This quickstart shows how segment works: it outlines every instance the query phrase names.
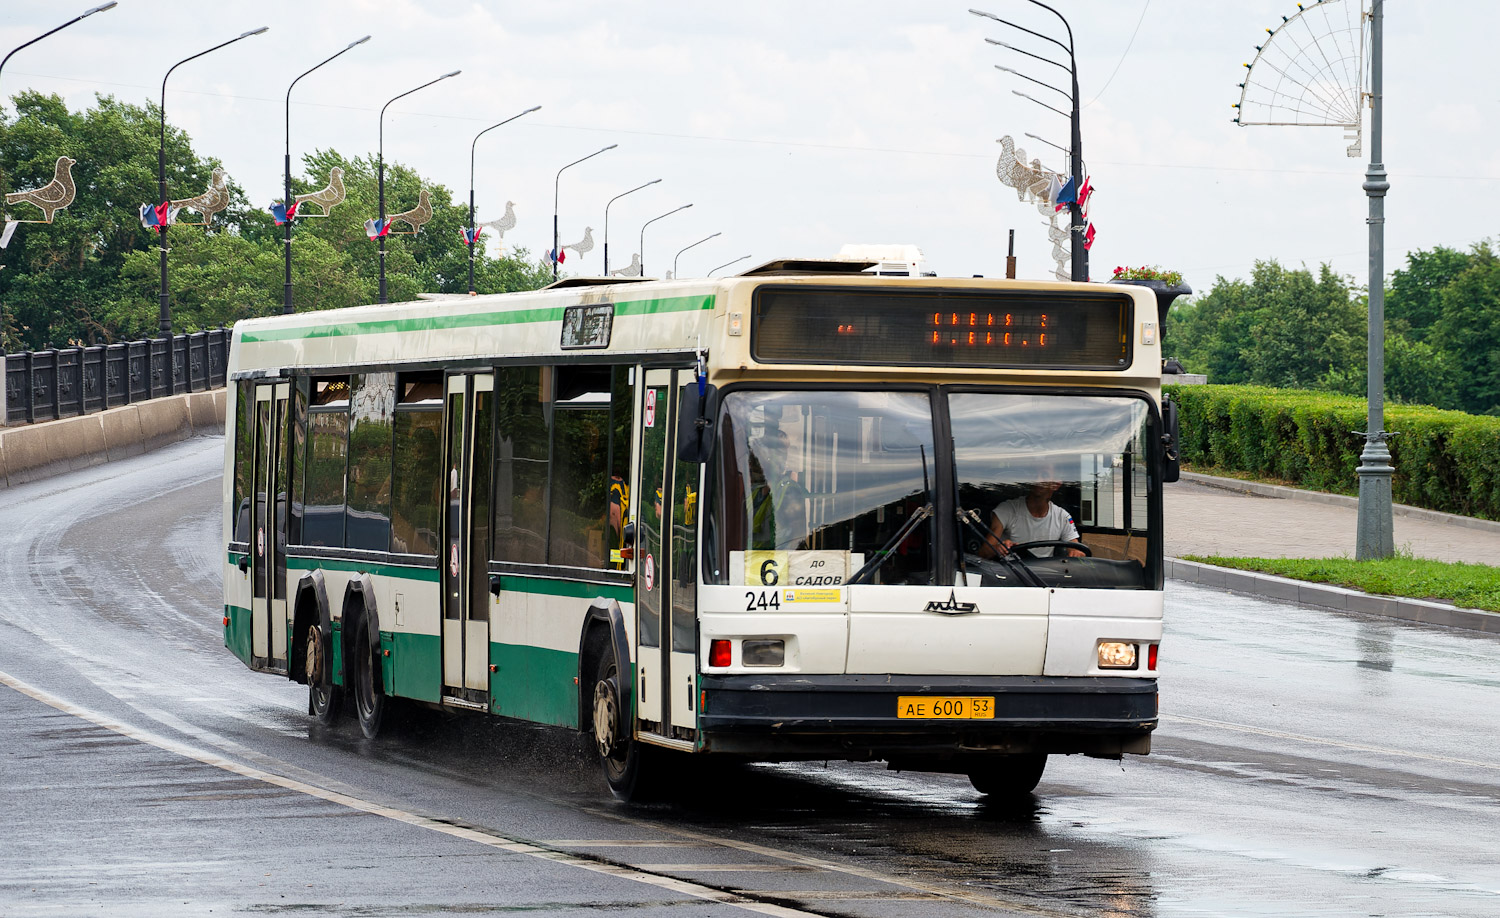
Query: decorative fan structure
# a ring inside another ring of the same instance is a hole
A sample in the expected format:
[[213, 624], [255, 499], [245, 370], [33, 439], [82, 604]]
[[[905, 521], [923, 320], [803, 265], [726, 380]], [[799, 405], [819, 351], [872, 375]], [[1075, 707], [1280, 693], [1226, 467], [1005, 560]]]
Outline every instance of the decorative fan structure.
[[1362, 117], [1369, 83], [1368, 34], [1370, 19], [1363, 0], [1318, 0], [1312, 3], [1298, 3], [1295, 15], [1283, 16], [1280, 25], [1266, 29], [1267, 37], [1252, 61], [1243, 65], [1247, 70], [1234, 121], [1239, 125], [1324, 126], [1345, 128], [1349, 157], [1356, 158], [1362, 155]]

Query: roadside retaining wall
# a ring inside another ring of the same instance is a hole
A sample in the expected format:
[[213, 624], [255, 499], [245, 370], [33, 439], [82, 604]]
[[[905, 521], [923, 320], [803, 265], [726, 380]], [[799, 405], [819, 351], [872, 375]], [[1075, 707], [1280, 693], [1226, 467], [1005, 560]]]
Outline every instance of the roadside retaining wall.
[[18, 427], [0, 428], [0, 487], [9, 487], [139, 454], [197, 435], [220, 435], [224, 432], [226, 389], [218, 389], [158, 398], [82, 416]]

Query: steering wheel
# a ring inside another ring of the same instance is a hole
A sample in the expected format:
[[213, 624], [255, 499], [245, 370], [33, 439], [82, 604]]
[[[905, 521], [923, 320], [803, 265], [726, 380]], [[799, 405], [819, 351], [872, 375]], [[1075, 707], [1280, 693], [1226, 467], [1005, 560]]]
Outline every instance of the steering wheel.
[[1086, 556], [1092, 556], [1092, 550], [1086, 545], [1080, 542], [1060, 540], [1039, 540], [1030, 542], [1012, 545], [1010, 550], [1014, 552], [1025, 552], [1028, 557], [1033, 557], [1031, 548], [1052, 547], [1080, 551]]

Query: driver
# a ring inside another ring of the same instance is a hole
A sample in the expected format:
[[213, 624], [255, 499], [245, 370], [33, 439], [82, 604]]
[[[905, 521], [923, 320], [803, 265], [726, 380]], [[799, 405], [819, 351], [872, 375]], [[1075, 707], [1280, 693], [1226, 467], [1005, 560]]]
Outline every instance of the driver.
[[[991, 532], [982, 551], [984, 555], [1007, 554], [1014, 545], [1038, 541], [1079, 541], [1079, 534], [1070, 513], [1050, 500], [1061, 484], [1051, 467], [1042, 469], [1026, 495], [999, 504], [992, 513]], [[1053, 557], [1057, 553], [1054, 547], [1036, 550], [1038, 557]], [[1083, 552], [1068, 548], [1067, 555], [1074, 557], [1083, 557]]]

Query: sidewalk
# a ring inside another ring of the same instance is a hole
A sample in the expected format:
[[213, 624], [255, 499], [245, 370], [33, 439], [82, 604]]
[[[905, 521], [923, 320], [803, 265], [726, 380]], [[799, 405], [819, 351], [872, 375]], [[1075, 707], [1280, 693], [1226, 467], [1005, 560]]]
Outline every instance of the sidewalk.
[[[1164, 486], [1165, 554], [1171, 560], [1187, 555], [1217, 555], [1251, 557], [1353, 557], [1357, 519], [1357, 499], [1186, 473], [1180, 482]], [[1340, 588], [1174, 560], [1168, 561], [1166, 576], [1275, 598], [1500, 634], [1500, 614], [1454, 608], [1451, 604], [1373, 596]], [[1393, 517], [1395, 546], [1420, 558], [1500, 565], [1500, 523], [1398, 506]]]

